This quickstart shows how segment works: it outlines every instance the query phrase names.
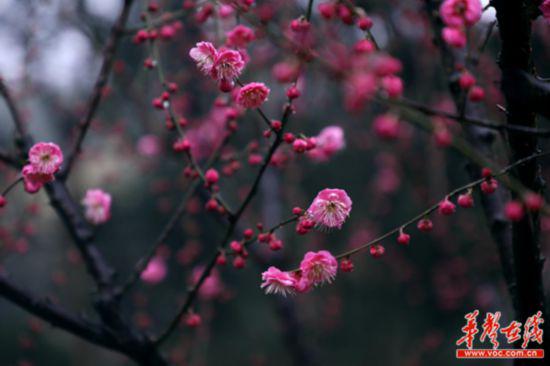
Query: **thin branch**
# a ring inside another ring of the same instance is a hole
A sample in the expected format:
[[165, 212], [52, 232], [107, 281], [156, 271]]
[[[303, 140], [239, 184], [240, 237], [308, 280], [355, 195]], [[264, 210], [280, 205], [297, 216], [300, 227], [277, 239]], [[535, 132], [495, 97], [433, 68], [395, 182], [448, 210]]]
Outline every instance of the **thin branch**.
[[404, 98], [396, 99], [387, 99], [377, 98], [376, 100], [382, 103], [416, 110], [426, 115], [443, 117], [463, 123], [492, 129], [500, 131], [505, 131], [524, 134], [535, 135], [539, 137], [550, 138], [550, 129], [541, 129], [511, 124], [501, 124], [493, 122], [489, 120], [457, 115], [444, 111], [432, 109], [418, 102]]
[[[257, 191], [258, 185], [272, 158], [274, 153], [283, 141], [283, 134], [287, 123], [292, 111], [292, 107], [290, 103], [286, 105], [281, 121], [282, 123], [282, 129], [276, 133], [275, 138], [270, 148], [266, 154], [252, 186], [248, 194], [230, 222], [220, 246], [221, 249], [225, 248], [234, 232], [237, 225], [242, 215], [250, 203]], [[189, 289], [185, 302], [180, 308], [176, 315], [169, 324], [165, 331], [161, 333], [155, 342], [155, 344], [159, 345], [166, 341], [172, 333], [177, 327], [183, 317], [191, 307], [195, 300], [199, 290], [204, 282], [208, 277], [215, 266], [219, 251], [216, 251], [203, 271], [197, 282]]]
[[[163, 244], [176, 227], [176, 225], [182, 218], [186, 212], [187, 203], [196, 191], [199, 185], [199, 180], [194, 180], [187, 189], [183, 197], [178, 206], [164, 227], [152, 246], [149, 249], [145, 255], [136, 265], [134, 270], [125, 283], [116, 291], [118, 296], [123, 296], [137, 281], [142, 273], [147, 267], [150, 261], [154, 256], [159, 246]], [[214, 165], [218, 160], [224, 148], [229, 140], [230, 135], [228, 133], [217, 149], [213, 152], [210, 158], [205, 165], [205, 169], [207, 169]]]
[[24, 309], [30, 313], [44, 320], [52, 325], [95, 344], [114, 350], [118, 350], [117, 340], [100, 325], [81, 318], [78, 318], [72, 314], [58, 306], [47, 301], [42, 301], [37, 299], [32, 295], [20, 288], [3, 274], [0, 274], [0, 296]]
[[0, 75], [0, 94], [5, 101], [12, 117], [13, 122], [15, 127], [15, 144], [19, 154], [22, 157], [26, 156], [26, 151], [31, 143], [31, 139], [28, 133], [27, 127], [21, 112], [18, 107], [17, 103], [7, 85]]
[[[168, 92], [168, 86], [166, 81], [165, 74], [159, 48], [158, 43], [153, 40], [148, 45], [151, 56], [156, 63], [155, 67], [159, 81], [165, 91]], [[164, 108], [168, 113], [171, 123], [174, 125], [179, 136], [183, 139], [185, 138], [185, 134], [177, 119], [170, 99], [165, 102], [168, 104]], [[186, 150], [185, 154], [191, 166], [198, 174], [202, 182], [206, 183], [206, 179], [204, 171], [198, 163], [194, 156], [192, 154], [190, 150]], [[233, 211], [225, 200], [220, 192], [216, 192], [210, 191], [211, 194], [225, 211], [230, 221], [234, 215]], [[145, 15], [145, 19], [148, 31], [152, 29], [152, 21], [150, 20], [148, 15]]]
[[[432, 213], [437, 210], [439, 206], [439, 202], [438, 202], [398, 226], [378, 237], [364, 244], [335, 256], [338, 259], [346, 258], [358, 253], [373, 245], [381, 242], [391, 236], [399, 232], [407, 227], [428, 216]], [[546, 152], [538, 153], [519, 160], [505, 167], [493, 175], [495, 178], [509, 173], [512, 169], [544, 156], [550, 155], [550, 152]], [[452, 198], [459, 194], [467, 191], [479, 185], [487, 179], [481, 178], [459, 187], [449, 192], [445, 197]], [[298, 268], [291, 271], [293, 272], [299, 271]]]
[[77, 157], [81, 150], [84, 139], [98, 108], [114, 62], [117, 48], [124, 33], [124, 28], [128, 18], [133, 0], [125, 0], [122, 11], [112, 29], [108, 40], [103, 52], [103, 62], [94, 86], [93, 92], [87, 104], [87, 109], [85, 114], [79, 125], [76, 139], [68, 156], [67, 162], [60, 173], [58, 174], [59, 178], [63, 180], [67, 178]]

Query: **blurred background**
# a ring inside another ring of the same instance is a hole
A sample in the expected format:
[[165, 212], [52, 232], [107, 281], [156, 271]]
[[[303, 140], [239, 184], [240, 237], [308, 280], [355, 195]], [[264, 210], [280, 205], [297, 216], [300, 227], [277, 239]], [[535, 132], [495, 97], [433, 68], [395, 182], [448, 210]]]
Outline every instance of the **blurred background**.
[[[219, 267], [194, 308], [204, 322], [197, 329], [180, 328], [164, 349], [176, 365], [280, 365], [303, 364], [337, 365], [460, 365], [454, 354], [466, 312], [502, 311], [501, 324], [508, 324], [514, 318], [497, 251], [480, 208], [460, 209], [451, 218], [434, 215], [434, 231], [426, 235], [411, 227], [411, 245], [398, 247], [393, 238], [383, 243], [387, 254], [375, 259], [366, 252], [354, 257], [355, 272], [339, 274], [335, 283], [289, 299], [265, 295], [260, 288], [260, 275], [272, 262], [283, 268], [295, 268], [306, 251], [324, 249], [337, 253], [365, 242], [397, 226], [443, 198], [447, 192], [470, 181], [465, 168], [468, 160], [451, 147], [442, 147], [435, 136], [403, 118], [396, 141], [381, 141], [372, 130], [373, 119], [389, 107], [372, 102], [355, 111], [347, 108], [341, 79], [336, 72], [340, 64], [338, 47], [353, 45], [364, 33], [337, 20], [322, 21], [315, 2], [312, 21], [316, 30], [312, 43], [321, 56], [332, 63], [332, 72], [312, 61], [298, 83], [301, 93], [288, 129], [313, 137], [326, 126], [341, 126], [347, 147], [324, 163], [293, 154], [286, 145], [278, 156], [282, 166], [269, 168], [256, 199], [242, 219], [242, 228], [253, 227], [259, 220], [269, 227], [289, 217], [293, 206], [307, 207], [320, 189], [344, 188], [353, 200], [352, 214], [341, 230], [297, 235], [291, 225], [278, 232], [285, 249], [275, 253], [260, 244], [244, 270]], [[101, 188], [113, 196], [112, 220], [98, 228], [96, 242], [123, 280], [159, 234], [189, 183], [183, 174], [184, 158], [171, 152], [174, 133], [165, 129], [165, 115], [150, 104], [163, 91], [155, 73], [143, 68], [148, 49], [132, 41], [133, 32], [122, 40], [108, 87], [68, 186], [78, 200], [89, 188]], [[101, 64], [101, 49], [122, 6], [121, 0], [0, 0], [0, 74], [13, 91], [36, 141], [54, 141], [67, 152]], [[78, 313], [95, 316], [89, 302], [93, 286], [64, 226], [51, 208], [44, 192], [29, 196], [19, 187], [10, 196], [10, 205], [0, 213], [0, 268], [27, 288]], [[191, 279], [217, 248], [224, 231], [224, 221], [203, 211], [204, 201], [198, 194], [188, 203], [188, 213], [158, 253], [166, 265], [166, 277], [158, 284], [140, 282], [124, 302], [124, 311], [138, 326], [156, 335], [172, 319]], [[404, 96], [432, 107], [454, 111], [445, 76], [423, 1], [357, 1], [375, 22], [371, 31], [382, 49], [403, 63]], [[201, 147], [197, 154], [206, 157], [224, 133], [213, 103], [220, 95], [214, 83], [199, 73], [187, 53], [201, 39], [221, 45], [225, 32], [235, 27], [235, 17], [214, 17], [199, 26], [192, 15], [180, 18], [172, 39], [158, 42], [168, 79], [179, 84], [173, 108], [190, 122], [189, 130]], [[124, 357], [92, 345], [28, 315], [10, 303], [0, 299], [0, 362], [1, 366], [132, 365]], [[241, 79], [266, 83], [273, 92], [263, 108], [270, 118], [280, 118], [287, 83], [281, 83], [281, 69], [295, 65], [291, 53], [280, 50], [261, 30], [248, 50], [250, 60]], [[221, 176], [221, 191], [234, 208], [244, 196], [258, 167], [248, 165], [249, 143], [257, 140], [262, 152], [269, 142], [262, 137], [263, 123], [251, 110], [238, 118], [238, 129], [218, 166], [220, 170], [234, 160], [241, 161], [242, 168], [230, 176]], [[496, 29], [474, 72], [487, 94], [482, 106], [491, 120], [504, 122], [505, 116], [496, 106], [505, 103], [499, 91], [498, 33]], [[252, 14], [272, 13], [271, 28], [280, 29], [303, 13], [308, 1], [257, 1]], [[549, 25], [539, 18], [534, 24], [534, 61], [540, 75], [550, 74]], [[12, 120], [4, 103], [0, 103], [0, 147], [14, 152]], [[472, 31], [472, 39], [481, 40], [495, 13], [489, 8]], [[128, 28], [142, 27], [139, 15], [146, 1], [135, 1]], [[543, 254], [548, 257], [550, 220], [543, 217], [541, 240]], [[19, 172], [0, 164], [0, 182], [4, 188]], [[506, 146], [500, 138], [493, 147], [503, 167], [509, 159]], [[159, 1], [160, 13], [182, 10], [182, 1]], [[451, 134], [461, 136], [463, 132], [452, 123]], [[550, 279], [547, 265], [544, 274], [546, 284]]]

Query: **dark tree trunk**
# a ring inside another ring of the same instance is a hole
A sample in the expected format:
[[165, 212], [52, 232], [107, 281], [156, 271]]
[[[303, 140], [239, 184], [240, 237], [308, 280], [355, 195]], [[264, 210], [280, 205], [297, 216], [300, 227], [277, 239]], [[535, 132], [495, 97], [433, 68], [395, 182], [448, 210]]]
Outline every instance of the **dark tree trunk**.
[[[536, 127], [536, 118], [533, 108], [526, 102], [522, 95], [529, 95], [529, 91], [524, 82], [526, 74], [535, 74], [531, 53], [531, 35], [532, 21], [537, 12], [536, 9], [537, 1], [516, 0], [495, 0], [493, 3], [497, 11], [497, 17], [502, 45], [499, 63], [502, 72], [501, 89], [506, 99], [508, 124], [514, 124], [531, 127]], [[540, 254], [539, 237], [539, 214], [531, 213], [512, 225], [512, 237], [515, 273], [517, 281], [516, 287], [518, 304], [516, 308], [517, 312], [517, 320], [523, 322], [540, 310], [545, 314], [545, 306], [542, 275], [543, 261]], [[533, 160], [516, 168], [513, 175], [527, 188], [539, 193], [543, 188], [544, 184], [540, 175], [538, 162]], [[513, 161], [533, 154], [538, 150], [536, 137], [522, 134], [509, 134], [509, 145]], [[545, 352], [548, 356], [550, 342], [544, 342]], [[515, 364], [522, 365], [527, 362], [518, 360]], [[518, 195], [514, 194], [514, 198], [521, 199]], [[544, 360], [540, 360], [539, 364], [544, 364]], [[545, 327], [548, 331], [548, 320]]]

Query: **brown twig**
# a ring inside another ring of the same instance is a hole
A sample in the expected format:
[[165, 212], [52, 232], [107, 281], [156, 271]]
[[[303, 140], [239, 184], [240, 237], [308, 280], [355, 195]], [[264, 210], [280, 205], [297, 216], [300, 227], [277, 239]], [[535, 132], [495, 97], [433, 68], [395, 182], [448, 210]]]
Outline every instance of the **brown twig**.
[[122, 11], [112, 29], [108, 40], [103, 51], [103, 62], [94, 86], [92, 94], [87, 104], [87, 108], [83, 118], [80, 122], [76, 138], [70, 151], [66, 164], [58, 175], [60, 179], [64, 180], [68, 177], [76, 159], [81, 150], [84, 139], [100, 104], [104, 89], [108, 81], [111, 70], [114, 63], [117, 48], [124, 33], [124, 28], [128, 18], [133, 0], [125, 0]]
[[[239, 220], [253, 198], [257, 191], [258, 185], [272, 158], [274, 153], [283, 141], [283, 134], [292, 110], [292, 106], [288, 103], [284, 111], [283, 116], [281, 120], [282, 124], [282, 129], [275, 134], [275, 138], [264, 158], [263, 162], [257, 174], [253, 184], [249, 192], [238, 209], [230, 222], [223, 239], [220, 245], [220, 249], [225, 248], [234, 232]], [[215, 266], [219, 252], [216, 251], [201, 274], [198, 280], [189, 290], [185, 301], [167, 327], [158, 337], [154, 344], [161, 345], [172, 333], [177, 327], [183, 317], [191, 307], [195, 300], [199, 290], [204, 282], [208, 277]]]

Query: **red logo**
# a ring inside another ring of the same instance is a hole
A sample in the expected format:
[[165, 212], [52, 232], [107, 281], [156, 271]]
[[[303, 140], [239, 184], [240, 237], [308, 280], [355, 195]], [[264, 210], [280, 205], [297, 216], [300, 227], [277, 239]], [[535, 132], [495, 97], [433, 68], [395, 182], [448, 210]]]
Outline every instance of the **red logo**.
[[[544, 322], [541, 311], [528, 318], [522, 328], [522, 323], [514, 320], [504, 327], [500, 325], [501, 312], [487, 313], [482, 321], [479, 341], [483, 343], [487, 342], [492, 345], [492, 349], [473, 349], [475, 337], [480, 331], [478, 324], [479, 309], [465, 315], [466, 323], [461, 329], [464, 335], [457, 340], [456, 345], [465, 347], [467, 348], [457, 349], [456, 354], [456, 358], [481, 358], [485, 359], [490, 358], [502, 359], [509, 358], [544, 358], [544, 349], [528, 349], [529, 343], [535, 343], [542, 344], [543, 340], [543, 334], [542, 325]], [[512, 344], [522, 339], [521, 348], [505, 349], [499, 349], [500, 343], [498, 339], [500, 333], [505, 337], [508, 344]], [[523, 337], [521, 334], [523, 330]]]

